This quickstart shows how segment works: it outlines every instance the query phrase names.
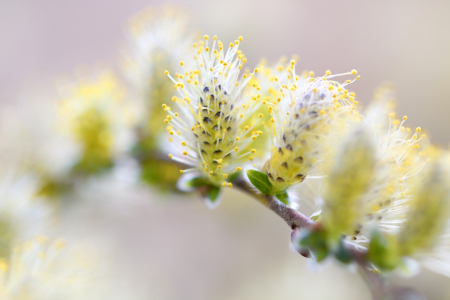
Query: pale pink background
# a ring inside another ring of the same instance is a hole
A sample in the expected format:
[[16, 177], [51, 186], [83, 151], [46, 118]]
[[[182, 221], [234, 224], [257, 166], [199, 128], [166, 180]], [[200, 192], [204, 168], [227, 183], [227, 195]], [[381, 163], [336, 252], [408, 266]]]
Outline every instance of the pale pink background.
[[[336, 73], [356, 68], [363, 78], [353, 86], [361, 102], [367, 102], [376, 86], [385, 80], [397, 84], [400, 107], [400, 114], [408, 115], [412, 126], [420, 126], [430, 131], [435, 141], [446, 144], [450, 141], [447, 131], [450, 96], [448, 92], [450, 68], [450, 1], [391, 1], [387, 0], [375, 1], [286, 1], [251, 0], [207, 1], [172, 1], [191, 11], [194, 17], [194, 24], [202, 31], [210, 35], [217, 34], [224, 41], [233, 40], [241, 34], [245, 38], [242, 48], [249, 58], [250, 64], [256, 63], [261, 56], [274, 60], [281, 55], [300, 54], [302, 68], [314, 70], [320, 74], [329, 69]], [[17, 91], [26, 88], [25, 83], [44, 77], [48, 78], [60, 73], [70, 73], [78, 64], [92, 64], [98, 62], [110, 62], [117, 58], [117, 46], [122, 43], [122, 32], [124, 21], [134, 13], [150, 5], [168, 2], [136, 0], [122, 1], [98, 0], [91, 1], [31, 0], [11, 1], [1, 0], [0, 8], [0, 97], [11, 99]]]
[[[224, 41], [234, 40], [240, 35], [244, 36], [242, 47], [252, 65], [262, 56], [274, 61], [281, 55], [299, 54], [301, 58], [299, 67], [314, 70], [319, 74], [329, 69], [336, 73], [357, 69], [363, 78], [352, 86], [361, 102], [368, 103], [374, 90], [383, 80], [395, 83], [398, 89], [399, 113], [408, 115], [411, 127], [420, 126], [429, 131], [433, 141], [445, 145], [449, 144], [450, 76], [450, 1], [355, 1], [320, 1], [254, 0], [204, 1], [173, 1], [192, 12], [196, 26], [206, 34], [217, 35]], [[305, 260], [289, 250], [289, 229], [273, 214], [251, 200], [243, 197], [226, 197], [222, 206], [212, 212], [200, 203], [184, 199], [148, 207], [120, 217], [91, 217], [117, 233], [122, 242], [124, 260], [144, 291], [154, 295], [151, 299], [368, 299], [367, 291], [358, 277], [334, 266], [328, 267], [320, 274], [308, 272]], [[123, 27], [125, 19], [144, 8], [164, 1], [129, 0], [125, 1], [99, 0], [62, 1], [58, 0], [32, 0], [12, 1], [0, 0], [0, 102], [13, 102], [18, 93], [27, 89], [29, 85], [49, 84], [54, 76], [64, 73], [71, 73], [79, 64], [112, 63], [119, 58], [117, 49], [123, 42]], [[420, 276], [405, 282], [410, 285], [416, 285], [433, 299], [445, 299], [450, 292], [449, 280], [425, 271]]]

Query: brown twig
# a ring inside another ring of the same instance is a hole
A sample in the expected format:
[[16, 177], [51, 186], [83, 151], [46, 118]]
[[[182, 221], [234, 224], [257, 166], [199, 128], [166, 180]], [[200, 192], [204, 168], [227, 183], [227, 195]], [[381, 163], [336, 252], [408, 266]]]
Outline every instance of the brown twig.
[[267, 207], [273, 211], [285, 221], [291, 228], [293, 230], [297, 228], [309, 228], [313, 227], [316, 223], [309, 218], [298, 211], [284, 204], [273, 196], [264, 195], [256, 191], [244, 180], [241, 180], [234, 185], [235, 186], [242, 191], [249, 194], [257, 199]]
[[[387, 299], [400, 300], [425, 300], [424, 296], [411, 288], [395, 286], [386, 282], [379, 274], [375, 273], [371, 267], [367, 257], [367, 251], [362, 249], [358, 249], [352, 246], [348, 245], [352, 258], [358, 265], [359, 272], [372, 294], [373, 300], [383, 300]], [[273, 196], [262, 194], [255, 189], [246, 181], [242, 179], [237, 182], [233, 186], [245, 193], [250, 195], [264, 205], [270, 209], [283, 219], [292, 230], [303, 229], [310, 229], [315, 228], [318, 224], [300, 212], [284, 204]], [[168, 160], [167, 156], [163, 156], [158, 153], [156, 153], [159, 160]]]
[[[363, 249], [358, 249], [350, 245], [348, 245], [353, 261], [357, 263], [360, 274], [366, 283], [372, 294], [373, 299], [377, 300], [388, 299], [402, 300], [404, 299], [425, 300], [424, 296], [411, 288], [401, 287], [386, 283], [384, 279], [379, 274], [375, 273], [371, 267], [367, 257], [367, 251]], [[252, 187], [245, 180], [241, 180], [233, 185], [243, 192], [252, 196], [279, 216], [290, 226], [292, 230], [301, 229], [310, 229], [315, 228], [318, 224], [300, 212], [284, 204], [273, 196], [261, 194]], [[298, 252], [303, 255], [305, 254]]]

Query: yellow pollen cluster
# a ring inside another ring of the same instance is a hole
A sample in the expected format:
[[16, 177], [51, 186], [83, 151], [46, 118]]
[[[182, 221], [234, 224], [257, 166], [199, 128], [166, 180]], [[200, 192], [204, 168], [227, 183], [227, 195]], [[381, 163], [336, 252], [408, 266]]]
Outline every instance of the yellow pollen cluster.
[[[181, 152], [184, 158], [172, 156], [172, 158], [195, 167], [184, 171], [201, 170], [213, 182], [219, 185], [223, 178], [228, 178], [227, 174], [233, 171], [236, 163], [240, 163], [244, 157], [253, 158], [248, 155], [257, 151], [248, 147], [263, 131], [254, 130], [258, 120], [249, 120], [246, 116], [254, 115], [261, 103], [260, 96], [255, 92], [259, 89], [257, 83], [248, 91], [244, 92], [251, 77], [245, 76], [239, 81], [239, 74], [241, 67], [245, 62], [244, 54], [238, 49], [242, 37], [231, 44], [229, 49], [225, 52], [222, 42], [215, 37], [210, 45], [210, 38], [206, 35], [204, 41], [198, 43], [196, 59], [196, 68], [192, 70], [184, 70], [185, 77], [178, 76], [177, 81], [168, 74], [174, 83], [179, 96], [173, 98], [180, 111], [173, 113], [171, 107], [164, 104], [163, 108], [172, 118], [166, 117], [165, 122], [169, 124], [168, 133], [181, 141], [173, 143], [182, 146]], [[180, 62], [181, 67], [185, 66], [185, 62]], [[258, 119], [262, 118], [263, 114], [258, 114]], [[254, 73], [259, 71], [255, 68]]]
[[[333, 136], [339, 136], [341, 130], [346, 127], [346, 121], [353, 121], [359, 114], [355, 111], [357, 102], [353, 100], [354, 94], [349, 93], [345, 88], [348, 83], [340, 84], [329, 79], [339, 75], [332, 75], [328, 70], [324, 77], [314, 78], [301, 78], [295, 74], [293, 63], [287, 69], [283, 81], [287, 84], [280, 84], [281, 101], [275, 102], [272, 109], [273, 139], [270, 160], [266, 163], [264, 170], [272, 183], [278, 190], [283, 190], [292, 185], [302, 182], [315, 166], [317, 162], [322, 160], [333, 146], [328, 142], [337, 140]], [[340, 75], [352, 75], [351, 72]]]

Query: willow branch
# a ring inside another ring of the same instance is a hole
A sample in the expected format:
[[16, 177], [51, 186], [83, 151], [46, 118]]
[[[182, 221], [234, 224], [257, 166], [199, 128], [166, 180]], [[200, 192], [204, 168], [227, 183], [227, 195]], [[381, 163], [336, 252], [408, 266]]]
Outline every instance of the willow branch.
[[[386, 299], [409, 299], [424, 300], [425, 297], [413, 289], [406, 287], [401, 287], [389, 284], [378, 274], [372, 270], [367, 257], [367, 251], [364, 249], [358, 249], [352, 246], [348, 245], [348, 247], [354, 262], [356, 262], [361, 276], [363, 278], [372, 294], [373, 299], [377, 300]], [[243, 192], [250, 195], [277, 214], [280, 217], [290, 226], [292, 230], [301, 229], [310, 229], [317, 228], [318, 224], [300, 212], [284, 204], [273, 196], [268, 195], [264, 195], [258, 192], [244, 180], [241, 180], [233, 185]], [[298, 252], [303, 255], [305, 254]]]
[[234, 185], [240, 190], [247, 194], [251, 195], [282, 218], [293, 230], [297, 228], [311, 228], [317, 224], [309, 218], [298, 211], [284, 204], [273, 196], [268, 195], [264, 195], [256, 191], [245, 180], [241, 180]]
[[[390, 299], [404, 299], [425, 300], [424, 296], [413, 289], [405, 287], [401, 287], [386, 283], [384, 279], [378, 274], [372, 271], [367, 256], [367, 251], [363, 249], [358, 249], [349, 245], [349, 250], [353, 259], [353, 261], [357, 263], [360, 275], [365, 281], [375, 300]], [[286, 205], [273, 196], [261, 194], [246, 181], [242, 179], [234, 183], [234, 187], [251, 196], [282, 218], [292, 230], [303, 229], [312, 229], [317, 228], [318, 224], [300, 212]], [[174, 162], [173, 160], [169, 160], [166, 156], [157, 155], [158, 159], [161, 160]]]

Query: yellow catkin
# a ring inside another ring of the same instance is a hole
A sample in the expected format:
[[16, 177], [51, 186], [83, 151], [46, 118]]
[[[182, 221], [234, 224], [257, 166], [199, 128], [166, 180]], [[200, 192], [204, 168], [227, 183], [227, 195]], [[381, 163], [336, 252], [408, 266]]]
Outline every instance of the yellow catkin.
[[[334, 147], [333, 143], [336, 139], [347, 126], [347, 122], [354, 122], [356, 118], [355, 114], [350, 113], [353, 109], [344, 88], [347, 83], [341, 84], [322, 77], [316, 78], [300, 78], [290, 66], [287, 73], [280, 75], [285, 77], [280, 91], [281, 101], [274, 104], [272, 111], [272, 133], [274, 137], [271, 149], [271, 157], [266, 163], [263, 169], [276, 190], [283, 190], [295, 184], [301, 183], [317, 165], [327, 157]], [[327, 77], [332, 73], [327, 71]]]
[[[200, 45], [194, 62], [182, 62], [185, 68], [190, 65], [194, 66], [194, 70], [184, 70], [193, 77], [188, 79], [180, 76], [176, 79], [168, 75], [174, 84], [178, 86], [176, 99], [186, 99], [182, 101], [175, 101], [181, 111], [171, 112], [165, 107], [171, 116], [176, 113], [179, 117], [170, 119], [166, 117], [172, 127], [168, 133], [173, 136], [175, 131], [183, 140], [182, 145], [190, 149], [182, 154], [190, 153], [188, 157], [181, 158], [183, 162], [201, 170], [206, 178], [216, 184], [223, 184], [223, 179], [230, 173], [234, 172], [236, 165], [250, 159], [251, 149], [256, 149], [252, 145], [259, 135], [254, 134], [256, 125], [263, 118], [263, 114], [258, 112], [255, 119], [248, 118], [261, 106], [260, 96], [257, 92], [258, 88], [257, 84], [249, 91], [240, 88], [241, 84], [244, 88], [250, 84], [251, 76], [238, 76], [245, 59], [239, 48], [242, 38], [230, 43], [229, 49], [225, 50], [222, 43], [213, 43], [206, 36]], [[184, 122], [189, 126], [191, 134], [185, 136]]]
[[332, 239], [336, 239], [342, 234], [348, 234], [353, 229], [356, 222], [361, 215], [361, 210], [363, 206], [360, 197], [369, 187], [374, 174], [375, 156], [376, 156], [374, 142], [366, 129], [359, 128], [351, 133], [344, 139], [337, 153], [329, 175], [326, 181], [326, 187], [327, 191], [324, 197], [325, 203], [321, 219], [323, 220], [324, 224]]
[[406, 223], [404, 228], [398, 235], [399, 252], [401, 256], [406, 256], [414, 254], [419, 251], [426, 251], [431, 249], [438, 241], [439, 237], [443, 232], [450, 214], [450, 170], [449, 157], [445, 157], [431, 165], [425, 178], [412, 194], [411, 208], [406, 217]]

